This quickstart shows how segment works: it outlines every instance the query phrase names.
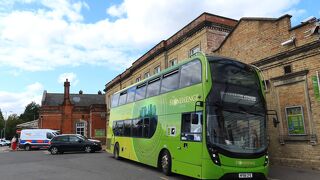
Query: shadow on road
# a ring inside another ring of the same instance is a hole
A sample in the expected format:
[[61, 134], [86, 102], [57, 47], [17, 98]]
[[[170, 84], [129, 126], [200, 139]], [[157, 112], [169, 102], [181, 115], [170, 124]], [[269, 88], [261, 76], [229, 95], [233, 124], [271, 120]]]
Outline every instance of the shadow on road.
[[[157, 172], [161, 172], [160, 169], [147, 165], [134, 161], [122, 158], [118, 160], [118, 161], [133, 165], [139, 167], [147, 169], [151, 171]], [[174, 173], [170, 176], [163, 175], [164, 179], [163, 177], [164, 180], [173, 178], [179, 180], [191, 180], [195, 178], [192, 178], [185, 176], [177, 174], [174, 174]], [[115, 160], [113, 157], [114, 156], [109, 156], [109, 158]]]

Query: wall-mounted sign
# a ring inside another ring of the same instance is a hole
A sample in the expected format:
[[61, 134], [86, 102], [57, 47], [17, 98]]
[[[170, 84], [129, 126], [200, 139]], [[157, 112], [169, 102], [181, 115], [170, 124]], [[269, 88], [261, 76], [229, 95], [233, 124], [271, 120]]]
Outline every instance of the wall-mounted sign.
[[315, 97], [319, 102], [320, 100], [320, 96], [319, 81], [319, 76], [318, 71], [316, 76], [312, 76], [312, 81], [314, 92]]
[[305, 129], [303, 111], [302, 106], [295, 106], [293, 107], [286, 107], [286, 115], [288, 123], [288, 131], [289, 135], [304, 135], [306, 134]]

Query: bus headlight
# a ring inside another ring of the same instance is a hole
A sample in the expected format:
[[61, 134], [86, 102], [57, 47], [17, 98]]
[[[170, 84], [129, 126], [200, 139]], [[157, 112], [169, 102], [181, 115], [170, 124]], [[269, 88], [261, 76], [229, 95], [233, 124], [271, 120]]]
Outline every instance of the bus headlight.
[[221, 166], [220, 160], [219, 157], [218, 152], [212, 148], [209, 148], [209, 152], [211, 156], [211, 158], [214, 163], [215, 164], [219, 166]]
[[268, 153], [265, 157], [264, 167], [265, 166], [267, 166], [269, 162], [269, 158]]

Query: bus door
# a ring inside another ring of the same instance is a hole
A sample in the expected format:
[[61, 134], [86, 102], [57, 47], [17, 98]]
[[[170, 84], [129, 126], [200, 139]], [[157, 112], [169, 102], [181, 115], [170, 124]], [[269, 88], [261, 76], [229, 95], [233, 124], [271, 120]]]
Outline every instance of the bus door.
[[203, 139], [202, 134], [203, 128], [202, 130], [203, 118], [202, 112], [198, 112], [194, 113], [195, 112], [188, 113], [182, 113], [181, 118], [181, 130], [180, 141], [177, 148], [178, 150], [178, 154], [176, 158], [176, 160], [181, 161], [179, 162], [187, 163], [191, 165], [195, 165], [199, 166], [201, 165], [202, 149], [202, 145]]

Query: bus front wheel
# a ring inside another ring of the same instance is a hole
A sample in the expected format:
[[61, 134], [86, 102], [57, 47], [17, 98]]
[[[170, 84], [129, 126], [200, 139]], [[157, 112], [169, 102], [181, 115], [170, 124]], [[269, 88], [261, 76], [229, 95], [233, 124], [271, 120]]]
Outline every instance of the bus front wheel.
[[171, 157], [170, 153], [166, 150], [164, 150], [161, 157], [160, 166], [163, 173], [168, 176], [171, 174]]
[[119, 145], [117, 142], [114, 147], [114, 151], [113, 154], [115, 159], [119, 160], [120, 159], [119, 154]]

